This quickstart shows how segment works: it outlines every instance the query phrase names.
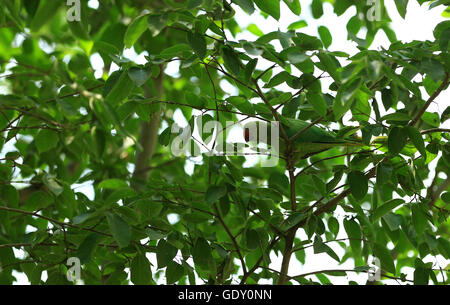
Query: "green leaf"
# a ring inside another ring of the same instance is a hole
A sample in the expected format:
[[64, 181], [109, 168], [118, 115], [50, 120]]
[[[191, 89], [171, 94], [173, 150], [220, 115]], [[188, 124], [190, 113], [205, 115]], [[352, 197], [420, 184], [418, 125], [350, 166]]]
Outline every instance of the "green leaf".
[[147, 30], [147, 21], [148, 15], [146, 14], [144, 15], [139, 16], [132, 21], [128, 27], [124, 37], [124, 43], [126, 47], [127, 48], [131, 48], [145, 31]]
[[319, 26], [318, 31], [320, 38], [322, 41], [326, 49], [327, 48], [332, 44], [332, 36], [330, 32], [327, 27], [323, 26]]
[[199, 58], [202, 59], [206, 56], [206, 50], [207, 52], [206, 45], [206, 41], [205, 36], [196, 32], [189, 32], [191, 31], [187, 32], [187, 37], [189, 44]]
[[333, 106], [333, 112], [336, 120], [339, 120], [350, 108], [354, 100], [355, 96], [358, 91], [359, 87], [362, 81], [359, 77], [351, 81], [349, 81], [343, 85], [340, 86], [337, 93]]
[[382, 205], [377, 208], [374, 212], [371, 217], [372, 222], [374, 222], [386, 214], [405, 202], [403, 199], [393, 199], [386, 202]]
[[108, 222], [109, 228], [114, 238], [118, 244], [120, 248], [122, 248], [128, 246], [131, 240], [131, 233], [129, 225], [121, 218], [117, 215], [112, 213], [107, 213], [106, 216]]
[[390, 121], [396, 121], [409, 122], [407, 121], [411, 120], [411, 116], [405, 113], [400, 112], [396, 112], [394, 113], [388, 114], [379, 119], [383, 121], [385, 120]]
[[393, 127], [389, 133], [388, 138], [388, 148], [390, 153], [394, 155], [396, 155], [401, 152], [405, 145], [406, 145], [408, 136], [404, 128], [398, 127]]
[[80, 245], [77, 250], [76, 255], [80, 260], [81, 264], [88, 264], [94, 251], [97, 245], [97, 242], [100, 237], [100, 235], [96, 233], [92, 233], [87, 236]]
[[166, 59], [170, 59], [177, 56], [183, 56], [183, 53], [189, 51], [190, 53], [192, 48], [188, 45], [184, 43], [180, 43], [169, 47], [160, 52], [160, 56]]
[[232, 96], [228, 98], [227, 101], [228, 102], [231, 104], [244, 114], [253, 115], [255, 114], [255, 111], [251, 103], [246, 99], [242, 97], [238, 96]]
[[393, 274], [395, 274], [395, 266], [394, 261], [390, 252], [385, 246], [378, 243], [373, 244], [373, 253], [375, 257], [376, 257], [380, 260], [382, 269]]
[[370, 266], [366, 265], [362, 266], [356, 266], [354, 269], [354, 271], [359, 272], [363, 272], [368, 271], [370, 270]]
[[31, 285], [38, 285], [41, 283], [41, 279], [43, 268], [43, 267], [39, 265], [29, 264], [24, 264], [31, 267], [31, 269], [28, 273], [25, 269], [25, 273], [26, 273]]
[[408, 0], [396, 0], [394, 2], [400, 15], [403, 19], [405, 19], [407, 8]]
[[135, 85], [139, 87], [143, 85], [148, 79], [150, 77], [151, 71], [148, 69], [137, 67], [131, 67], [128, 71], [128, 75], [130, 78], [135, 84]]
[[274, 172], [272, 173], [271, 173], [268, 179], [268, 184], [270, 188], [278, 190], [279, 192], [283, 194], [287, 194], [289, 190], [288, 185], [289, 187], [289, 180], [287, 176], [279, 172]]
[[289, 73], [285, 71], [283, 71], [273, 77], [264, 87], [265, 88], [271, 88], [279, 85], [286, 81], [291, 77]]
[[196, 8], [197, 7], [201, 5], [202, 5], [203, 1], [204, 0], [189, 0], [188, 5], [187, 3], [187, 8], [190, 9]]
[[393, 167], [391, 165], [384, 163], [382, 163], [377, 165], [376, 176], [376, 181], [378, 185], [382, 185], [390, 182], [391, 180], [392, 175], [393, 171]]
[[308, 102], [309, 103], [313, 106], [314, 110], [321, 116], [325, 116], [327, 112], [327, 105], [322, 95], [317, 93], [307, 91], [306, 98]]
[[428, 269], [420, 267], [414, 269], [414, 273], [413, 274], [414, 278], [413, 283], [414, 281], [414, 285], [428, 285], [429, 279], [429, 275], [430, 271]]
[[326, 196], [327, 194], [326, 190], [326, 186], [324, 182], [316, 175], [312, 175], [312, 179], [315, 187], [318, 192], [323, 196]]
[[355, 199], [359, 201], [363, 199], [367, 193], [368, 191], [368, 178], [361, 172], [357, 171], [353, 171], [348, 174], [348, 182], [350, 186], [351, 192]]
[[296, 30], [307, 26], [308, 25], [306, 21], [302, 20], [298, 21], [292, 23], [288, 26], [288, 30]]
[[111, 178], [113, 179], [106, 179], [99, 183], [98, 188], [109, 189], [117, 189], [125, 187], [128, 187], [128, 184], [123, 180], [115, 178]]
[[39, 2], [39, 6], [32, 20], [31, 19], [30, 27], [31, 31], [35, 32], [39, 30], [45, 23], [49, 22], [52, 18], [57, 12], [59, 7], [62, 3], [61, 1], [47, 0], [42, 0]]
[[316, 37], [312, 36], [302, 33], [298, 33], [297, 32], [296, 37], [292, 37], [292, 39], [296, 45], [305, 51], [310, 50], [316, 50], [322, 48], [322, 42]]
[[[110, 104], [111, 106], [115, 106], [127, 98], [132, 91], [134, 87], [134, 83], [133, 82], [128, 75], [129, 74], [121, 70], [113, 80], [113, 84], [108, 84], [108, 80], [106, 84], [111, 86], [111, 90], [109, 92], [106, 97], [106, 102]], [[114, 75], [111, 74], [110, 78]]]
[[413, 204], [411, 208], [412, 216], [412, 222], [414, 229], [418, 235], [420, 235], [425, 231], [428, 222], [426, 216], [423, 212], [419, 204]]
[[246, 42], [242, 44], [245, 51], [246, 51], [248, 55], [258, 56], [262, 55], [264, 51], [262, 47], [258, 44], [256, 43], [252, 43]]
[[421, 62], [421, 66], [424, 72], [430, 76], [434, 82], [438, 82], [442, 81], [445, 75], [445, 67], [438, 61], [434, 59], [426, 58], [424, 58]]
[[227, 190], [226, 186], [217, 186], [211, 185], [207, 190], [205, 194], [205, 199], [206, 203], [211, 204], [212, 204], [227, 194]]
[[280, 1], [278, 0], [253, 0], [253, 1], [257, 6], [260, 10], [267, 14], [272, 16], [274, 19], [279, 20], [280, 16]]
[[439, 114], [438, 113], [434, 113], [426, 112], [422, 115], [421, 119], [427, 124], [434, 128], [438, 128], [440, 124], [439, 118]]
[[450, 259], [450, 241], [449, 241], [444, 238], [440, 237], [439, 239], [438, 237], [438, 248], [440, 252], [446, 259]]
[[5, 186], [0, 186], [0, 200], [4, 200], [6, 202], [6, 206], [13, 207], [18, 207], [19, 205], [19, 193], [17, 189], [14, 186], [10, 185], [3, 185]]
[[334, 217], [330, 217], [328, 220], [328, 228], [330, 231], [336, 237], [338, 235], [339, 231], [339, 224], [338, 220]]
[[315, 19], [319, 19], [323, 14], [323, 7], [322, 0], [313, 0], [311, 4], [311, 8], [312, 14]]
[[152, 34], [152, 36], [157, 36], [161, 31], [163, 29], [166, 27], [168, 19], [168, 15], [166, 14], [152, 14], [148, 16], [147, 21], [147, 26], [149, 30]]
[[[140, 216], [138, 212], [134, 209], [130, 207], [126, 206], [120, 206], [115, 209], [115, 212], [124, 220], [128, 223], [133, 224], [138, 224], [140, 219]], [[108, 200], [111, 196], [116, 197], [114, 201], [114, 202], [124, 198], [133, 196], [135, 194], [134, 190], [128, 187], [129, 188], [119, 189], [115, 191], [115, 192], [118, 191], [118, 196], [113, 196], [114, 192], [109, 196], [108, 195]]]
[[222, 47], [223, 58], [226, 66], [228, 70], [236, 76], [239, 74], [240, 70], [240, 62], [238, 57], [236, 53], [231, 49], [227, 47]]
[[389, 213], [385, 215], [382, 217], [383, 219], [386, 223], [391, 231], [395, 231], [399, 229], [401, 224], [402, 224], [402, 216], [394, 213], [389, 212]]
[[[307, 217], [307, 215], [303, 213], [299, 212], [295, 212], [288, 216], [281, 227], [282, 232], [283, 231], [287, 231], [288, 230], [299, 223], [301, 221]], [[313, 220], [310, 219], [309, 224], [310, 224], [314, 223], [314, 227], [313, 229], [308, 231], [308, 232], [312, 231], [312, 234], [315, 228], [315, 223], [316, 219], [314, 218], [312, 218]]]
[[346, 271], [341, 271], [338, 270], [334, 271], [326, 271], [322, 273], [332, 276], [345, 276], [347, 275]]
[[259, 237], [257, 231], [256, 231], [252, 229], [248, 229], [250, 230], [246, 230], [246, 244], [249, 250], [254, 250], [259, 247]]
[[158, 267], [158, 269], [167, 266], [173, 259], [176, 255], [178, 251], [178, 249], [163, 239], [159, 240], [156, 250], [156, 255]]
[[409, 137], [413, 143], [414, 145], [424, 158], [425, 160], [427, 155], [423, 139], [421, 134], [418, 129], [412, 126], [406, 126], [405, 128], [407, 132]]
[[449, 204], [450, 202], [450, 192], [444, 192], [443, 194], [442, 192], [441, 198], [445, 203]]
[[344, 225], [345, 230], [347, 234], [350, 239], [349, 241], [352, 249], [355, 254], [359, 254], [361, 251], [361, 241], [360, 239], [362, 238], [360, 225], [354, 220], [350, 220], [344, 219], [343, 223]]
[[301, 5], [299, 0], [283, 0], [288, 7], [292, 12], [298, 16], [301, 14]]
[[165, 237], [167, 235], [162, 233], [161, 232], [150, 229], [147, 229], [146, 232], [150, 240], [158, 240]]
[[415, 266], [414, 275], [414, 285], [428, 285], [430, 275], [432, 272], [428, 267], [427, 269], [427, 264], [425, 264], [418, 258], [416, 258], [414, 262], [414, 268]]
[[245, 81], [248, 82], [251, 80], [252, 76], [257, 64], [258, 60], [257, 58], [250, 60], [247, 64], [245, 68]]
[[255, 10], [252, 0], [235, 0], [232, 2], [234, 2], [241, 7], [244, 11], [250, 15], [253, 14], [253, 13]]
[[[258, 27], [258, 26], [254, 24], [251, 24], [247, 26], [247, 30], [251, 33], [259, 37], [263, 36], [264, 34]], [[251, 43], [246, 43], [242, 46], [244, 46], [244, 48], [253, 47], [253, 44]], [[255, 53], [253, 52], [249, 52], [250, 55], [256, 55], [251, 53]]]
[[439, 38], [439, 45], [442, 51], [444, 51], [444, 52], [448, 50], [450, 43], [449, 45], [450, 39], [450, 28], [448, 28], [444, 30], [443, 35], [442, 34]]
[[151, 266], [149, 261], [146, 256], [142, 254], [138, 254], [131, 262], [130, 269], [130, 278], [132, 282], [136, 285], [147, 285], [152, 283], [152, 277]]
[[349, 20], [346, 25], [347, 31], [355, 36], [357, 35], [361, 28], [362, 23], [358, 15], [356, 15], [349, 19]]
[[185, 271], [183, 266], [173, 261], [171, 261], [168, 265], [166, 271], [167, 286], [173, 284], [179, 280], [184, 275]]
[[[195, 264], [199, 266], [203, 269], [206, 270], [210, 269], [215, 266], [214, 265], [214, 259], [212, 255], [211, 247], [205, 239], [200, 237], [201, 238], [198, 238], [192, 250], [192, 254], [193, 258]], [[215, 273], [215, 270], [209, 270], [214, 273]]]
[[327, 254], [338, 262], [340, 262], [340, 260], [336, 253], [327, 245], [324, 243], [323, 242], [320, 237], [316, 235], [315, 237], [313, 246], [314, 254], [324, 253], [328, 253]]
[[41, 129], [38, 133], [35, 138], [35, 144], [37, 148], [39, 153], [42, 153], [50, 150], [56, 147], [59, 141], [59, 137], [57, 132], [47, 129]]
[[330, 182], [328, 182], [326, 186], [326, 190], [327, 192], [331, 192], [337, 185], [341, 180], [344, 172], [342, 171], [344, 170], [337, 170], [333, 178]]
[[309, 56], [308, 55], [297, 48], [293, 47], [287, 51], [287, 59], [293, 64], [297, 64], [302, 62], [309, 58]]
[[382, 102], [386, 110], [397, 104], [397, 92], [392, 89], [387, 89], [385, 88], [381, 90], [382, 98]]

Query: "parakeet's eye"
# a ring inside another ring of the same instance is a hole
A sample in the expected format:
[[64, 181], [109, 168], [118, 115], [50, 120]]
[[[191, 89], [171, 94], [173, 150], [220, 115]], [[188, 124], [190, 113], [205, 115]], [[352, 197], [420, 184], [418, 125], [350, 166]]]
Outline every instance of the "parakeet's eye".
[[250, 137], [250, 132], [249, 128], [244, 128], [244, 138], [246, 142], [248, 142]]

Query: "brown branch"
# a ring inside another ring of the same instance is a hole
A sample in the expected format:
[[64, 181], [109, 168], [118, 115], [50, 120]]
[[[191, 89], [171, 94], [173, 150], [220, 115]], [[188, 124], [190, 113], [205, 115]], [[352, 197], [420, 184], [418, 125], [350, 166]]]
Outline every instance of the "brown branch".
[[318, 160], [313, 162], [304, 168], [296, 174], [296, 177], [300, 176], [302, 174], [307, 170], [315, 165], [324, 161], [330, 160], [342, 157], [355, 155], [360, 154], [362, 154], [375, 151], [376, 149], [375, 150], [367, 151], [361, 151], [348, 153], [344, 153], [339, 155], [329, 157], [321, 159]]
[[253, 80], [253, 82], [256, 88], [256, 92], [260, 97], [263, 101], [267, 108], [269, 109], [276, 121], [280, 122], [280, 128], [281, 134], [287, 144], [289, 139], [280, 120], [278, 112], [272, 107], [267, 99], [263, 93], [256, 80]]
[[[303, 277], [311, 275], [326, 273], [333, 272], [354, 272], [358, 273], [361, 272], [365, 273], [369, 273], [371, 271], [366, 270], [356, 271], [358, 270], [350, 269], [328, 269], [330, 270], [325, 270], [315, 271], [303, 274], [300, 274], [295, 276], [291, 276], [288, 278], [293, 279], [300, 277]], [[413, 281], [412, 280], [404, 279], [402, 280], [401, 278], [390, 276], [385, 274], [381, 274], [381, 276], [385, 277], [390, 279], [399, 280], [405, 281], [413, 283]]]
[[[298, 227], [294, 226], [288, 230], [285, 240], [285, 248], [283, 254], [283, 258], [279, 276], [278, 281], [278, 285], [284, 285], [288, 278], [287, 276], [291, 257], [292, 255], [292, 250], [295, 237]], [[290, 195], [291, 207], [292, 211], [296, 211], [297, 207], [296, 200], [296, 196], [295, 183], [296, 177], [294, 173], [294, 166], [293, 162], [291, 158], [291, 154], [289, 154], [287, 163], [289, 175], [290, 191]]]
[[[434, 206], [436, 202], [439, 198], [442, 192], [443, 192], [449, 188], [450, 184], [450, 177], [447, 177], [441, 184], [434, 189], [434, 186], [436, 186], [432, 184], [429, 189], [428, 196], [428, 197], [430, 200], [431, 201], [427, 204], [430, 206]], [[438, 174], [439, 173], [436, 173], [436, 178]]]
[[65, 226], [74, 228], [93, 232], [106, 236], [112, 237], [112, 235], [110, 234], [95, 230], [88, 228], [83, 227], [69, 223], [59, 221], [55, 219], [41, 215], [36, 212], [32, 212], [18, 209], [1, 206], [0, 205], [0, 210], [5, 210], [3, 211], [18, 213], [26, 215], [34, 216], [51, 222], [59, 225], [63, 227]]
[[244, 275], [248, 274], [247, 273], [247, 269], [246, 266], [245, 261], [239, 249], [240, 249], [238, 244], [235, 238], [226, 224], [223, 219], [218, 208], [216, 203], [214, 203], [214, 208], [216, 212], [216, 215], [220, 222], [224, 228], [226, 232], [232, 241], [238, 255], [239, 259], [240, 260]]
[[427, 134], [437, 132], [445, 132], [450, 133], [450, 129], [442, 128], [431, 128], [433, 129], [429, 129], [427, 130], [421, 131], [421, 134]]
[[409, 124], [409, 126], [415, 126], [418, 122], [426, 110], [439, 94], [446, 88], [449, 83], [450, 74], [447, 71], [444, 79], [439, 87], [429, 98], [424, 105], [419, 111], [412, 121]]
[[[250, 275], [254, 273], [260, 266], [260, 265], [263, 260], [263, 255], [260, 256], [260, 257], [253, 267], [244, 275], [243, 276], [241, 280], [240, 285], [242, 285], [246, 283], [246, 281]], [[280, 238], [281, 237], [277, 236], [273, 238], [271, 242], [268, 246], [268, 250], [271, 250], [276, 244], [279, 240]]]
[[[140, 136], [139, 143], [142, 148], [142, 151], [136, 154], [135, 167], [133, 175], [133, 180], [138, 181], [146, 181], [148, 178], [150, 173], [150, 169], [146, 170], [149, 166], [148, 164], [153, 155], [156, 148], [158, 136], [158, 131], [160, 124], [162, 111], [158, 111], [153, 114], [149, 122], [143, 122], [141, 125], [141, 132]], [[160, 69], [161, 71], [159, 75], [154, 81], [157, 93], [156, 92], [158, 100], [162, 97], [164, 90], [163, 80], [164, 76], [163, 67], [161, 64]], [[150, 93], [147, 86], [146, 88], [146, 94], [148, 99], [150, 97]], [[133, 188], [137, 189], [138, 187], [136, 183], [132, 183]]]

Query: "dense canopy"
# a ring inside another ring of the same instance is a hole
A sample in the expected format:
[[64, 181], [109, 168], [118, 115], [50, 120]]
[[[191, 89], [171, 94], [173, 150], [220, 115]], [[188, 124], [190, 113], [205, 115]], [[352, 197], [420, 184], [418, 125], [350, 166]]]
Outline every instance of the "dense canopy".
[[[11, 284], [20, 279], [36, 284], [70, 284], [73, 258], [81, 263], [81, 272], [75, 282], [87, 284], [332, 284], [337, 283], [364, 284], [371, 270], [378, 270], [368, 283], [448, 284], [450, 251], [450, 138], [449, 127], [450, 27], [448, 1], [400, 0], [389, 11], [382, 1], [322, 0], [164, 0], [146, 1], [128, 0], [82, 1], [36, 0], [1, 0], [0, 17], [0, 284]], [[389, 16], [407, 17], [409, 5], [419, 3], [425, 10], [442, 12], [442, 19], [428, 41], [399, 41]], [[284, 145], [276, 163], [264, 164], [270, 146], [249, 147], [242, 134], [242, 124], [252, 121], [277, 123], [278, 142]], [[335, 48], [333, 29], [320, 24], [311, 35], [309, 21], [321, 20], [326, 11], [346, 23], [347, 37], [357, 52]], [[308, 142], [308, 136], [318, 130], [326, 137], [351, 139], [360, 145], [316, 147], [323, 138]], [[273, 22], [283, 19], [285, 15], [295, 15], [296, 22], [264, 32], [256, 17]], [[293, 148], [298, 137], [308, 145], [308, 153], [297, 159]], [[385, 35], [390, 43], [388, 47], [372, 47], [377, 35]], [[324, 267], [312, 270], [307, 266], [313, 261]], [[238, 16], [245, 16], [250, 23], [244, 26]]]

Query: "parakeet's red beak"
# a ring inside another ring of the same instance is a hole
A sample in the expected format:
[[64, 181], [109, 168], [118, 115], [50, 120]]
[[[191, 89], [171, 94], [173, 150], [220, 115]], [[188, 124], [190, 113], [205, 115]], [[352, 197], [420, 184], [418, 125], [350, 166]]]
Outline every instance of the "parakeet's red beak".
[[246, 142], [248, 142], [250, 137], [250, 132], [249, 128], [244, 128], [244, 138]]

